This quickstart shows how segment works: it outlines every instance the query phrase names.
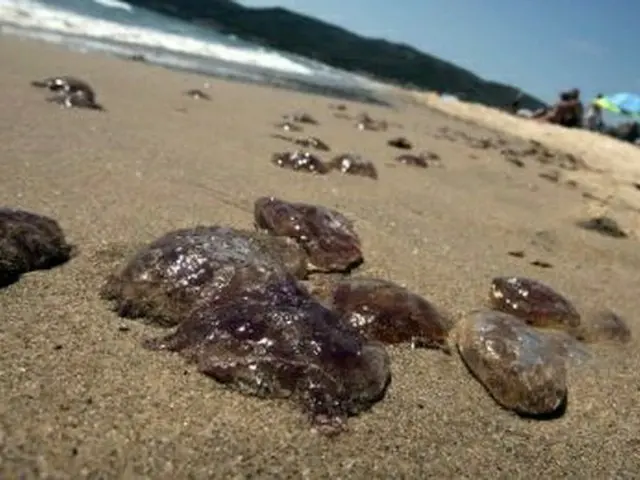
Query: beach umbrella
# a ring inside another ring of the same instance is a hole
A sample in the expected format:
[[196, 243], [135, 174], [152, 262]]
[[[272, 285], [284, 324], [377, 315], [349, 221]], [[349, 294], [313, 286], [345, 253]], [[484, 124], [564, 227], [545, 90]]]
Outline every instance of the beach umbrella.
[[594, 101], [597, 105], [604, 109], [615, 113], [628, 115], [640, 118], [640, 95], [626, 92], [623, 92], [603, 97]]

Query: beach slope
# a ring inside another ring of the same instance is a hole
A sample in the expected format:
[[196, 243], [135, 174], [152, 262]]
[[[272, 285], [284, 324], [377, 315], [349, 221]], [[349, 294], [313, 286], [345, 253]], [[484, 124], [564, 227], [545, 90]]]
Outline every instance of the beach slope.
[[[637, 414], [640, 362], [637, 280], [640, 258], [634, 222], [638, 212], [597, 196], [598, 174], [587, 164], [574, 171], [526, 159], [522, 168], [507, 160], [501, 150], [526, 148], [527, 140], [424, 106], [397, 101], [394, 109], [347, 103], [347, 113], [366, 112], [393, 124], [388, 132], [357, 131], [352, 121], [334, 117], [327, 98], [209, 79], [109, 57], [71, 52], [50, 45], [4, 37], [0, 39], [0, 205], [29, 209], [58, 219], [79, 255], [61, 268], [29, 274], [0, 293], [0, 478], [472, 478], [578, 477], [631, 478], [640, 469], [640, 418]], [[565, 417], [544, 423], [521, 419], [499, 408], [454, 355], [402, 346], [391, 348], [393, 380], [386, 399], [350, 423], [348, 432], [330, 440], [310, 431], [300, 413], [289, 403], [248, 398], [224, 389], [176, 356], [143, 350], [140, 341], [163, 332], [138, 322], [119, 319], [97, 295], [106, 275], [140, 245], [172, 229], [203, 223], [251, 227], [253, 200], [265, 194], [337, 208], [354, 220], [363, 241], [365, 260], [361, 273], [395, 280], [459, 317], [484, 303], [492, 276], [521, 274], [545, 281], [574, 301], [581, 313], [609, 307], [627, 320], [635, 336], [629, 345], [594, 345], [592, 361], [570, 371], [570, 403]], [[333, 173], [318, 177], [280, 169], [269, 163], [271, 153], [292, 148], [272, 135], [281, 115], [305, 110], [321, 123], [305, 130], [330, 144], [334, 153], [354, 151], [377, 164], [379, 181]], [[67, 73], [89, 80], [107, 112], [65, 110], [44, 101], [45, 94], [29, 85], [30, 80]], [[393, 161], [398, 153], [385, 143], [399, 134], [441, 157], [441, 167], [416, 169]], [[616, 216], [630, 236], [620, 240], [580, 229], [574, 222], [603, 209]], [[202, 88], [207, 80], [212, 101], [198, 101], [181, 94], [185, 89]], [[537, 260], [549, 263], [552, 269], [531, 265]], [[524, 257], [509, 255], [508, 251], [523, 251]]]

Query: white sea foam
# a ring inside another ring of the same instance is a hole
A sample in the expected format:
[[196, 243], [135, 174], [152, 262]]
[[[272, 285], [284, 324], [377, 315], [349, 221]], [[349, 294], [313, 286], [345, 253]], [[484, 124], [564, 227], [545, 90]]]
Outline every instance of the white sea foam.
[[92, 0], [96, 3], [109, 8], [113, 8], [125, 10], [130, 12], [133, 11], [133, 7], [127, 3], [122, 1], [114, 0]]
[[[276, 52], [256, 48], [226, 45], [213, 39], [209, 41], [191, 36], [164, 32], [160, 29], [131, 25], [80, 14], [71, 11], [53, 7], [33, 0], [0, 0], [0, 27], [4, 24], [22, 30], [33, 30], [41, 33], [40, 37], [60, 35], [70, 35], [96, 41], [113, 42], [163, 50], [174, 53], [214, 59], [270, 70], [309, 76], [317, 72], [301, 63], [295, 62]], [[116, 4], [129, 6], [116, 0], [94, 0], [112, 6]], [[189, 25], [185, 24], [185, 32], [189, 29]]]

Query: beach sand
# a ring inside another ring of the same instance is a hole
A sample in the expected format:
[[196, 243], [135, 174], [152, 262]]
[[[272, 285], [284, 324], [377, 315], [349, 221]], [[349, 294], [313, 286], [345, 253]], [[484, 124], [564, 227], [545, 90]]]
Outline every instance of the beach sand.
[[[530, 139], [542, 142], [549, 146], [571, 152], [581, 157], [593, 170], [584, 170], [573, 175], [574, 179], [590, 189], [592, 193], [597, 192], [604, 197], [612, 196], [610, 204], [615, 208], [637, 212], [640, 208], [640, 196], [637, 188], [633, 187], [633, 183], [640, 183], [640, 148], [633, 144], [621, 142], [608, 136], [598, 135], [583, 129], [568, 129], [558, 126], [525, 119], [481, 105], [444, 100], [434, 94], [412, 93], [413, 97], [419, 102], [460, 119], [480, 123], [490, 128], [506, 131], [520, 138]], [[640, 232], [638, 223], [634, 228]]]
[[[0, 39], [0, 204], [28, 209], [57, 218], [80, 254], [61, 268], [28, 274], [0, 294], [0, 478], [428, 478], [632, 478], [640, 472], [638, 309], [637, 273], [640, 268], [635, 209], [619, 199], [639, 195], [622, 172], [613, 189], [609, 172], [564, 172], [556, 184], [538, 176], [550, 168], [529, 160], [523, 169], [506, 162], [497, 149], [479, 150], [436, 136], [442, 126], [480, 138], [502, 138], [517, 147], [523, 140], [452, 116], [432, 107], [397, 100], [394, 109], [347, 103], [349, 111], [401, 123], [387, 132], [360, 132], [347, 120], [334, 118], [327, 98], [216, 80], [99, 55], [75, 53], [50, 45], [4, 37]], [[366, 260], [361, 272], [400, 282], [458, 317], [484, 304], [492, 276], [518, 274], [543, 280], [573, 300], [582, 313], [609, 306], [628, 321], [635, 337], [627, 346], [601, 345], [592, 347], [593, 361], [570, 370], [570, 405], [564, 418], [546, 422], [525, 420], [499, 408], [454, 355], [402, 346], [391, 348], [393, 381], [386, 398], [370, 411], [349, 421], [349, 432], [329, 439], [312, 432], [292, 403], [249, 398], [224, 389], [176, 356], [143, 350], [139, 341], [164, 331], [117, 317], [97, 295], [106, 275], [140, 244], [172, 229], [201, 223], [251, 227], [253, 199], [264, 194], [337, 208], [354, 220], [363, 241]], [[305, 129], [330, 143], [334, 152], [357, 152], [377, 163], [380, 180], [339, 175], [314, 176], [278, 169], [268, 162], [272, 153], [292, 147], [271, 136], [281, 115], [306, 110], [322, 123]], [[66, 73], [85, 78], [95, 87], [107, 113], [62, 109], [44, 101], [45, 94], [29, 86], [32, 79]], [[442, 157], [442, 168], [418, 169], [392, 163], [396, 152], [385, 141], [399, 134]], [[574, 222], [603, 209], [615, 216], [630, 233], [629, 239], [611, 238], [577, 228]], [[191, 100], [180, 92], [200, 87], [209, 80], [212, 102]], [[605, 148], [612, 161], [621, 161], [609, 140], [591, 137], [594, 149]], [[535, 259], [552, 263], [553, 268], [541, 269], [529, 264]], [[509, 250], [524, 250], [524, 259], [507, 255]], [[603, 192], [612, 197], [606, 203], [593, 198]], [[564, 184], [575, 176], [577, 187]]]

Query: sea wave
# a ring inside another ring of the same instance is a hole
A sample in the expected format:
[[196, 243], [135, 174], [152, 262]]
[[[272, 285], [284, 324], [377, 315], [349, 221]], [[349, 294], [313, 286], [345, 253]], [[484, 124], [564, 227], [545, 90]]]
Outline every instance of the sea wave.
[[128, 3], [116, 0], [92, 0], [98, 4], [110, 8], [115, 8], [125, 10], [130, 12], [133, 11], [133, 7], [130, 5]]
[[212, 65], [206, 63], [204, 58], [190, 55], [176, 55], [159, 49], [132, 49], [130, 45], [91, 39], [66, 34], [62, 35], [45, 31], [8, 26], [0, 27], [5, 33], [31, 39], [42, 40], [51, 43], [62, 45], [73, 50], [85, 53], [93, 51], [106, 52], [124, 58], [132, 58], [137, 55], [141, 55], [145, 60], [150, 63], [180, 70], [238, 79], [267, 84], [271, 83], [278, 84], [277, 77], [269, 76], [263, 73], [250, 71], [235, 63], [219, 61]]
[[[213, 40], [209, 41], [185, 34], [171, 33], [157, 29], [99, 18], [48, 5], [34, 0], [0, 0], [0, 26], [7, 25], [22, 30], [33, 30], [49, 36], [66, 35], [96, 41], [110, 42], [163, 50], [174, 53], [221, 60], [225, 62], [235, 63], [257, 68], [306, 76], [313, 76], [316, 70], [290, 59], [279, 53], [256, 48], [227, 45]], [[125, 3], [114, 0], [94, 0], [104, 6], [125, 10]], [[190, 26], [185, 24], [184, 29], [188, 30]]]

